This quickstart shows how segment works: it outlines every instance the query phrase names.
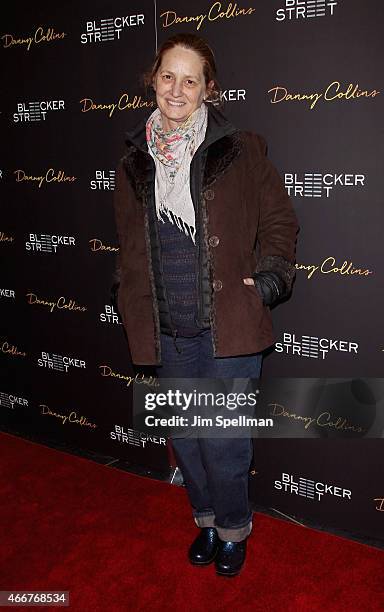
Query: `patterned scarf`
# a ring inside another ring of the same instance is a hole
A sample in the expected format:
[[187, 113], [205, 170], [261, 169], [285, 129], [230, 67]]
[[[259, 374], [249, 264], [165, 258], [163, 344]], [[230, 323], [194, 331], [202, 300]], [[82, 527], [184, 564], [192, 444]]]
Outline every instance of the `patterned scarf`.
[[146, 136], [148, 149], [155, 162], [156, 171], [155, 186], [156, 212], [158, 219], [164, 223], [167, 219], [192, 239], [195, 244], [196, 231], [195, 222], [195, 213], [190, 191], [190, 163], [195, 152], [205, 138], [208, 115], [208, 108], [203, 102], [187, 119], [183, 124], [173, 130], [163, 132], [160, 109], [156, 108], [146, 122]]

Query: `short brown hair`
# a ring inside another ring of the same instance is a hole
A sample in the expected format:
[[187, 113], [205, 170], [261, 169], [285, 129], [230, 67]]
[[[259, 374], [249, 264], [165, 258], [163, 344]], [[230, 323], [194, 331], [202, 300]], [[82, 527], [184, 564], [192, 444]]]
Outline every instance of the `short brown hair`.
[[212, 88], [207, 90], [207, 94], [206, 101], [218, 106], [221, 104], [220, 99], [221, 88], [216, 77], [216, 64], [213, 51], [206, 41], [202, 38], [192, 33], [180, 33], [169, 38], [164, 42], [158, 50], [152, 65], [150, 69], [143, 74], [143, 81], [146, 88], [151, 87], [156, 74], [161, 64], [163, 54], [174, 47], [178, 46], [195, 51], [200, 57], [203, 63], [203, 71], [206, 87], [211, 80], [214, 84]]

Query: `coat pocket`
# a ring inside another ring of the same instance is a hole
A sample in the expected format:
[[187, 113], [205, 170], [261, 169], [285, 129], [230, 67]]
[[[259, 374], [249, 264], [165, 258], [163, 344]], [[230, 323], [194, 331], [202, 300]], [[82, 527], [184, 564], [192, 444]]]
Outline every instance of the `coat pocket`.
[[250, 285], [243, 283], [244, 286], [247, 291], [257, 299], [262, 307], [264, 306], [263, 298], [255, 284], [250, 284]]

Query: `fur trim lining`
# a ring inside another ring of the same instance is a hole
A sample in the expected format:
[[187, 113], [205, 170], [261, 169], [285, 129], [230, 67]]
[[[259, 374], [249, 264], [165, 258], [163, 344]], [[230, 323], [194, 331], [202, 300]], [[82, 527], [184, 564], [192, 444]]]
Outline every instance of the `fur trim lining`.
[[149, 154], [145, 153], [136, 147], [134, 146], [130, 146], [127, 151], [126, 155], [123, 158], [123, 164], [128, 178], [138, 200], [143, 199], [146, 189], [146, 180], [148, 165], [149, 163], [153, 163]]
[[286, 291], [284, 295], [285, 296], [289, 294], [291, 290], [296, 271], [295, 265], [281, 256], [273, 255], [267, 255], [260, 258], [257, 263], [255, 272], [273, 272], [279, 275], [286, 284]]
[[209, 146], [205, 167], [202, 187], [203, 191], [212, 186], [217, 180], [217, 179], [227, 171], [231, 164], [238, 156], [242, 152], [243, 144], [239, 132], [235, 132], [234, 134], [225, 136], [216, 141]]
[[[201, 202], [202, 230], [203, 232], [202, 239], [204, 243], [204, 247], [206, 252], [208, 269], [208, 275], [211, 288], [212, 286], [212, 279], [215, 278], [215, 271], [214, 260], [212, 252], [208, 245], [208, 237], [209, 215], [205, 200], [203, 198]], [[216, 314], [216, 310], [214, 302], [215, 298], [214, 292], [212, 290], [211, 295], [210, 319], [213, 348], [213, 355], [216, 356], [217, 352], [217, 346], [218, 342], [217, 333]], [[201, 269], [199, 273], [203, 273]]]
[[161, 365], [161, 350], [160, 329], [159, 310], [157, 305], [156, 292], [156, 287], [154, 273], [152, 263], [150, 235], [148, 212], [146, 203], [144, 209], [144, 218], [145, 236], [146, 250], [149, 274], [153, 305], [153, 320], [154, 328], [155, 346], [156, 356], [158, 361], [157, 365]]

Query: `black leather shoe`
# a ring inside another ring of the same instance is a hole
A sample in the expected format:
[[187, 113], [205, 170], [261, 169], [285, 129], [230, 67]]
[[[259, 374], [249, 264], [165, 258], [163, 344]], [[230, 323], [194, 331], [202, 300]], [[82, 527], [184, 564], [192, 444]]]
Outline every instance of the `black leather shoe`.
[[213, 561], [217, 553], [219, 540], [216, 528], [206, 527], [207, 528], [202, 528], [200, 533], [196, 538], [190, 547], [188, 555], [190, 562], [195, 565], [207, 565]]
[[239, 542], [223, 541], [219, 540], [218, 551], [215, 560], [216, 570], [217, 574], [225, 576], [236, 576], [240, 571], [245, 561], [247, 541], [246, 539]]

